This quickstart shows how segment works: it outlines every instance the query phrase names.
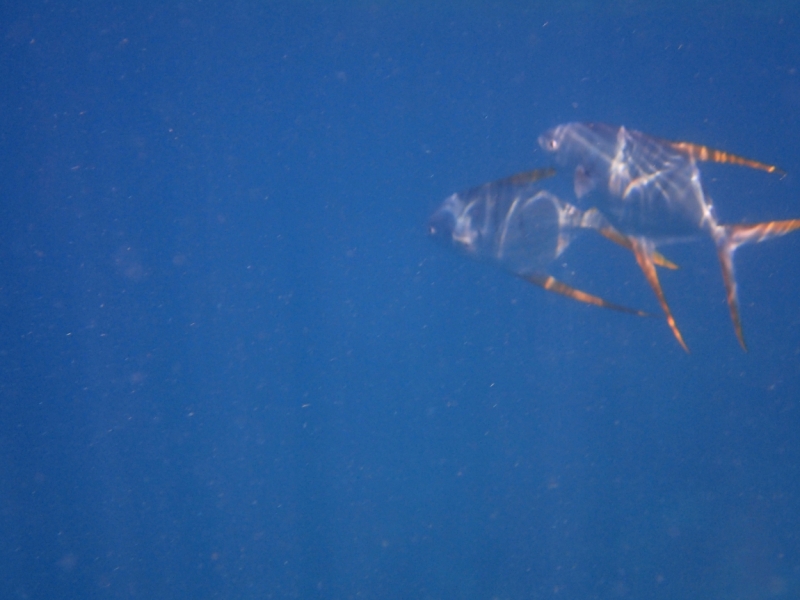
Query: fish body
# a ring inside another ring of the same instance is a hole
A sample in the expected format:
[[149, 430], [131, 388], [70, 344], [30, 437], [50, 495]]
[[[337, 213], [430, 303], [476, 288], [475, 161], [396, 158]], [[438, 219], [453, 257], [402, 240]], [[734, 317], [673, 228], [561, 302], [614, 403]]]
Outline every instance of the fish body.
[[595, 123], [569, 123], [550, 130], [539, 138], [540, 145], [547, 151], [555, 154], [557, 163], [574, 168], [574, 187], [576, 196], [579, 200], [596, 190], [592, 198], [601, 211], [619, 231], [629, 235], [644, 236], [657, 243], [696, 237], [706, 228], [713, 216], [713, 205], [703, 190], [696, 162], [692, 155], [658, 139], [634, 130]]
[[744, 166], [772, 173], [784, 173], [777, 167], [689, 142], [670, 142], [634, 130], [597, 123], [567, 123], [545, 132], [539, 139], [540, 146], [555, 157], [557, 163], [574, 169], [573, 181], [576, 197], [580, 199], [592, 193], [593, 203], [617, 231], [629, 238], [638, 262], [658, 299], [676, 338], [686, 348], [662, 291], [653, 263], [654, 250], [659, 244], [705, 236], [711, 237], [716, 246], [735, 332], [742, 347], [746, 349], [742, 330], [733, 258], [735, 250], [743, 244], [756, 243], [800, 229], [800, 219], [736, 225], [718, 223], [712, 201], [703, 188], [698, 161], [707, 161]]
[[[599, 297], [577, 289], [557, 280], [547, 273], [548, 267], [564, 252], [576, 235], [588, 229], [594, 230], [615, 242], [628, 247], [628, 240], [614, 231], [598, 211], [582, 211], [574, 205], [564, 202], [540, 186], [539, 181], [554, 174], [550, 168], [525, 172], [450, 195], [430, 218], [428, 226], [430, 234], [447, 240], [472, 257], [491, 261], [535, 285], [585, 303], [644, 316], [646, 313], [609, 302]], [[671, 266], [665, 261], [663, 266]]]

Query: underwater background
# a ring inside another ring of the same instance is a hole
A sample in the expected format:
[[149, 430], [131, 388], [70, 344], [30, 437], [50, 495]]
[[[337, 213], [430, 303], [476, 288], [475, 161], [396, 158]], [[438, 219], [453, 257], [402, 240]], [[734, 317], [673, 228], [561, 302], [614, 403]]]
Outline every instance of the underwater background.
[[[349, 2], [289, 1], [5, 2], [0, 21], [0, 598], [39, 598], [756, 599], [800, 597], [800, 233], [738, 251], [737, 273], [747, 354], [734, 335], [711, 239], [661, 248], [681, 268], [660, 278], [691, 353], [681, 350], [662, 318], [639, 318], [588, 306], [542, 291], [488, 263], [476, 262], [427, 237], [426, 219], [450, 193], [528, 169], [553, 165], [536, 136], [561, 122], [590, 120], [624, 125], [668, 139], [690, 140], [781, 166], [785, 178], [725, 165], [701, 164], [704, 185], [724, 223], [800, 218], [800, 6], [791, 2]], [[562, 281], [620, 303], [659, 314], [657, 302], [629, 253], [589, 234], [576, 241], [551, 269]]]

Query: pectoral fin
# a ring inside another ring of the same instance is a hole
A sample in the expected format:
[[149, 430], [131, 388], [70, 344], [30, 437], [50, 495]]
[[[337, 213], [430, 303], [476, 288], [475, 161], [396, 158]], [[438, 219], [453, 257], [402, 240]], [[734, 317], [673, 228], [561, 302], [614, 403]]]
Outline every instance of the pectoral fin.
[[596, 183], [582, 165], [576, 166], [574, 177], [574, 191], [577, 198], [580, 199], [594, 189]]

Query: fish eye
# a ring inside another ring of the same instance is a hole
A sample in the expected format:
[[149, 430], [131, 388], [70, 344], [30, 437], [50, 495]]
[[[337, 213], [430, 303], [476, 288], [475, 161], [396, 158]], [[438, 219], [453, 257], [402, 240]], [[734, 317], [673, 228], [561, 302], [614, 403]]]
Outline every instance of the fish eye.
[[553, 151], [557, 150], [558, 146], [558, 142], [554, 139], [550, 139], [547, 144], [549, 150]]

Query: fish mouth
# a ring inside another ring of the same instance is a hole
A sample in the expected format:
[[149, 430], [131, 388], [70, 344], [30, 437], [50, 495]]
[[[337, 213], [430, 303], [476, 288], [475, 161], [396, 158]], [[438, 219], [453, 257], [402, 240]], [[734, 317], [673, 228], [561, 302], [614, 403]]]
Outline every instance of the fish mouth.
[[439, 238], [447, 238], [451, 237], [455, 229], [459, 215], [463, 212], [463, 203], [460, 199], [457, 194], [453, 194], [445, 200], [443, 204], [432, 214], [427, 223], [428, 235]]
[[451, 236], [455, 226], [455, 218], [453, 214], [447, 210], [439, 209], [429, 218], [427, 225], [427, 232], [429, 236], [437, 238], [443, 238]]

